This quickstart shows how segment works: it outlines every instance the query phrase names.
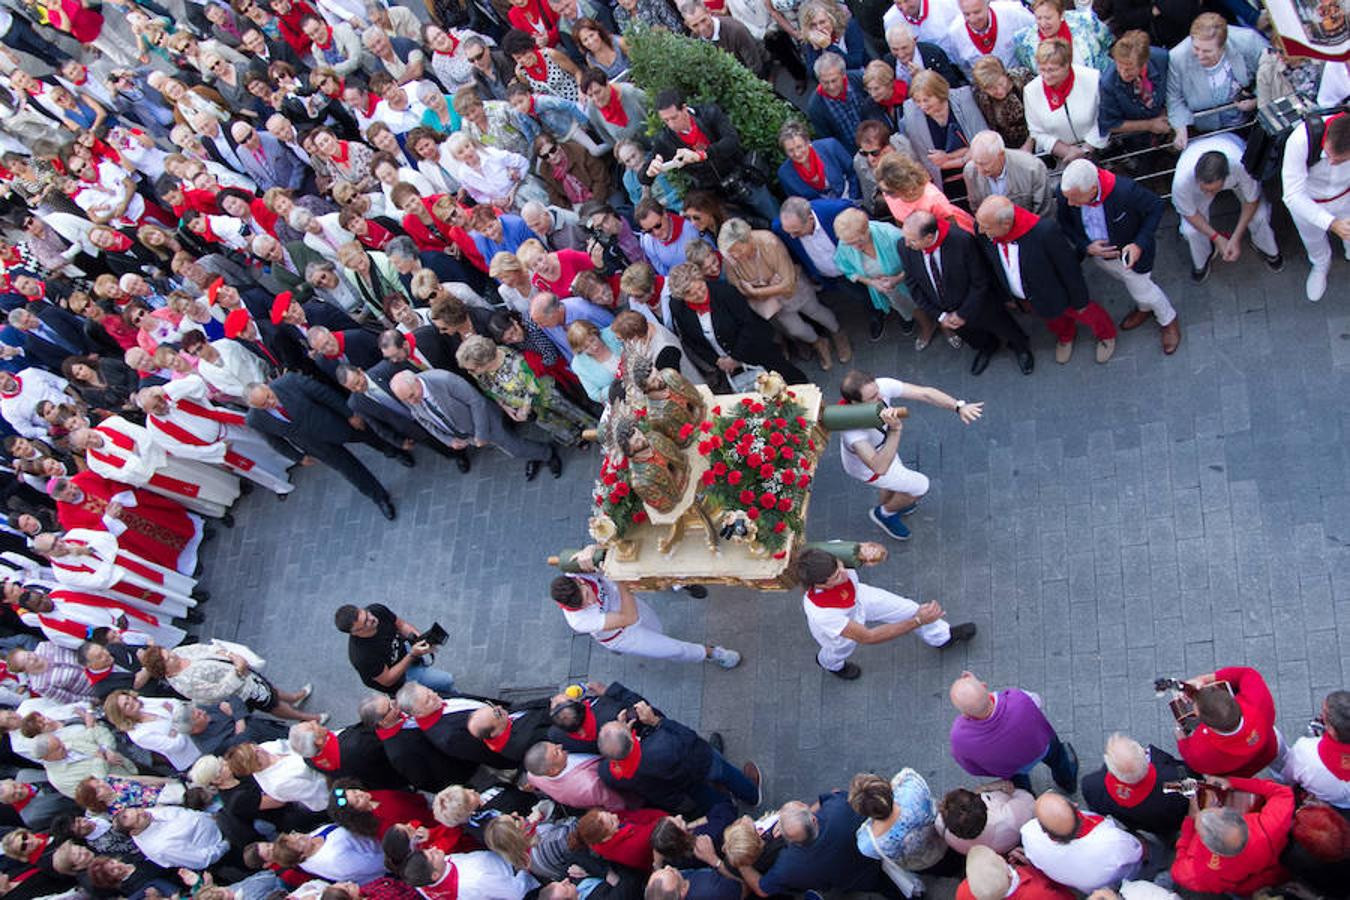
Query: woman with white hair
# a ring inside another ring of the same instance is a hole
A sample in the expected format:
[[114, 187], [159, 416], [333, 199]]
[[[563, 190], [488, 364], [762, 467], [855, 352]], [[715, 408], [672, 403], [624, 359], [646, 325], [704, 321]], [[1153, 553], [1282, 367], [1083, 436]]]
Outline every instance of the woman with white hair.
[[772, 322], [789, 337], [813, 346], [823, 370], [832, 369], [831, 340], [842, 362], [848, 362], [852, 357], [851, 347], [834, 314], [820, 302], [810, 281], [804, 278], [781, 240], [770, 231], [754, 229], [744, 219], [732, 218], [723, 223], [718, 236], [718, 249], [722, 252], [729, 281], [746, 299], [759, 316]]
[[454, 174], [464, 189], [479, 203], [486, 203], [502, 208], [518, 209], [531, 199], [547, 203], [547, 193], [529, 183], [529, 162], [524, 156], [508, 151], [487, 147], [461, 131], [448, 137], [447, 146], [451, 156], [458, 164]]

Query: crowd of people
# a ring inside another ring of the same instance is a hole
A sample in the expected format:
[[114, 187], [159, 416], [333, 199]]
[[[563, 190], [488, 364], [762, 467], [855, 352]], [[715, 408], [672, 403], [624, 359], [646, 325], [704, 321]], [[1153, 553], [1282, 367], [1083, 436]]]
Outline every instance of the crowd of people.
[[[1069, 364], [1080, 324], [1092, 333], [1096, 363], [1112, 359], [1119, 333], [1153, 323], [1164, 355], [1179, 349], [1185, 304], [1153, 275], [1168, 196], [1198, 284], [1250, 244], [1272, 271], [1284, 268], [1272, 197], [1286, 208], [1307, 257], [1306, 299], [1325, 296], [1336, 238], [1350, 257], [1350, 75], [1346, 64], [1290, 57], [1246, 3], [968, 0], [429, 0], [423, 5], [377, 0], [64, 0], [0, 6], [0, 428], [3, 432], [0, 766], [0, 893], [8, 895], [401, 898], [741, 897], [866, 890], [915, 897], [926, 874], [962, 877], [961, 897], [1163, 897], [1175, 892], [1246, 894], [1292, 881], [1305, 894], [1344, 895], [1350, 827], [1350, 693], [1328, 695], [1314, 736], [1286, 745], [1260, 674], [1233, 667], [1186, 682], [1177, 757], [1118, 734], [1105, 747], [1105, 767], [1079, 781], [1077, 760], [1029, 691], [992, 691], [968, 672], [952, 686], [954, 759], [982, 784], [935, 796], [918, 772], [861, 775], [815, 801], [762, 807], [761, 775], [622, 685], [582, 684], [528, 703], [465, 695], [433, 661], [438, 641], [382, 606], [341, 606], [334, 618], [368, 694], [341, 729], [305, 707], [312, 687], [280, 688], [251, 648], [200, 635], [199, 549], [248, 490], [290, 495], [292, 466], [327, 465], [394, 520], [396, 499], [349, 445], [362, 444], [410, 468], [420, 446], [468, 472], [483, 447], [524, 462], [523, 478], [562, 477], [564, 448], [583, 463], [613, 403], [668, 387], [653, 372], [672, 370], [717, 392], [746, 390], [767, 369], [796, 384], [853, 359], [850, 308], [864, 313], [871, 342], [902, 334], [905, 353], [971, 352], [970, 372], [982, 375], [1005, 345], [1022, 375], [1034, 374], [1034, 319], [1053, 335], [1055, 363]], [[867, 585], [833, 554], [808, 550], [792, 561], [820, 668], [846, 681], [860, 677], [853, 649], [913, 633], [937, 651], [973, 639], [975, 623], [948, 624], [945, 610]], [[712, 43], [801, 111], [781, 127], [777, 170], [741, 140], [735, 103], [634, 82], [633, 37], [650, 28]], [[737, 667], [737, 650], [674, 639], [632, 590], [597, 574], [590, 548], [550, 588], [569, 626], [614, 652]], [[903, 412], [890, 408], [877, 427], [840, 435], [844, 471], [881, 493], [868, 518], [899, 542], [930, 481], [900, 461]], [[925, 403], [975, 424], [984, 407], [930, 387], [852, 369], [844, 376], [841, 403]], [[605, 453], [657, 453], [628, 420], [601, 430]], [[1117, 323], [1095, 289], [1110, 280], [1127, 292], [1132, 308]], [[1044, 760], [1058, 787], [1033, 798], [1029, 772]], [[1226, 190], [1236, 195], [1237, 218], [1212, 206]], [[866, 544], [858, 565], [884, 560], [884, 547]], [[1344, 28], [1342, 5], [1318, 13]]]

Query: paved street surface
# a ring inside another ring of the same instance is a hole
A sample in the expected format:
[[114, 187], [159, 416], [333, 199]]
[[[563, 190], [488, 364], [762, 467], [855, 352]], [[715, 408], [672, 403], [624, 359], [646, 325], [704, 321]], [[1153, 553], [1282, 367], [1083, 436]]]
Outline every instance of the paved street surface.
[[[937, 794], [969, 781], [947, 757], [948, 683], [968, 668], [998, 687], [1013, 685], [1039, 692], [1061, 735], [1073, 741], [1086, 768], [1098, 765], [1105, 736], [1118, 729], [1171, 748], [1169, 717], [1150, 687], [1156, 675], [1187, 676], [1238, 662], [1258, 667], [1272, 685], [1285, 735], [1297, 738], [1327, 691], [1346, 686], [1346, 648], [1350, 646], [1350, 390], [1350, 264], [1337, 257], [1327, 298], [1316, 306], [1303, 299], [1306, 264], [1283, 209], [1276, 227], [1290, 260], [1284, 273], [1272, 274], [1251, 248], [1196, 287], [1170, 209], [1160, 236], [1160, 279], [1180, 312], [1184, 340], [1174, 358], [1163, 358], [1154, 324], [1120, 336], [1115, 359], [1098, 367], [1085, 329], [1070, 365], [1056, 366], [1049, 333], [1030, 321], [1038, 369], [1024, 378], [1005, 353], [978, 379], [968, 373], [971, 352], [935, 343], [920, 355], [893, 324], [882, 342], [868, 344], [860, 305], [843, 307], [859, 352], [855, 364], [987, 403], [984, 419], [965, 429], [949, 411], [915, 409], [905, 429], [901, 456], [933, 479], [933, 490], [909, 522], [915, 536], [864, 577], [869, 582], [921, 600], [939, 599], [952, 622], [975, 621], [980, 635], [969, 645], [943, 654], [911, 637], [856, 653], [862, 680], [842, 683], [818, 669], [797, 594], [715, 589], [705, 602], [670, 593], [651, 596], [672, 635], [728, 645], [745, 654], [738, 670], [624, 659], [570, 633], [547, 593], [549, 553], [582, 543], [597, 452], [566, 453], [564, 478], [523, 481], [523, 463], [480, 450], [467, 477], [425, 450], [411, 471], [359, 449], [389, 486], [401, 514], [394, 525], [329, 470], [296, 469], [298, 488], [285, 504], [257, 490], [235, 510], [240, 525], [206, 547], [207, 633], [244, 641], [270, 660], [267, 673], [284, 687], [315, 682], [314, 708], [332, 710], [339, 725], [351, 721], [361, 689], [331, 618], [338, 604], [382, 601], [416, 624], [440, 621], [452, 635], [439, 660], [468, 691], [556, 687], [570, 678], [620, 679], [702, 733], [721, 731], [731, 760], [756, 759], [766, 774], [766, 804], [844, 786], [853, 772], [914, 766]], [[810, 511], [809, 538], [886, 539], [866, 517], [873, 493], [842, 475], [835, 441], [824, 458]], [[1092, 289], [1117, 320], [1129, 308], [1124, 290], [1112, 282]], [[832, 399], [845, 369], [837, 365], [820, 379]]]

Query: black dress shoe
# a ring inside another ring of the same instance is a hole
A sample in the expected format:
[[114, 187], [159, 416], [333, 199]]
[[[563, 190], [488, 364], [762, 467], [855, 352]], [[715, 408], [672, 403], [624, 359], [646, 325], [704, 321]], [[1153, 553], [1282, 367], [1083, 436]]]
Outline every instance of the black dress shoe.
[[395, 457], [402, 466], [410, 468], [415, 467], [415, 459], [411, 453], [405, 451], [396, 455]]
[[390, 499], [386, 497], [376, 501], [377, 505], [383, 515], [387, 520], [392, 521], [396, 519], [397, 513], [394, 505]]
[[467, 454], [461, 454], [456, 457], [456, 465], [461, 473], [469, 473], [471, 466], [471, 464]]
[[724, 752], [725, 748], [724, 738], [720, 732], [712, 732], [708, 738], [708, 743], [720, 754]]
[[857, 664], [847, 660], [839, 670], [826, 670], [830, 674], [843, 680], [855, 680], [859, 678], [861, 674], [861, 668]]
[[235, 520], [231, 512], [227, 511], [221, 518], [221, 522], [228, 528], [233, 528], [235, 524]]
[[204, 621], [204, 613], [200, 610], [196, 608], [192, 608], [187, 611], [186, 620], [188, 623], [195, 624], [200, 623]]
[[525, 477], [527, 481], [533, 481], [536, 477], [540, 468], [540, 462], [536, 460], [531, 460], [527, 462], [525, 469]]
[[708, 596], [708, 589], [704, 586], [699, 584], [683, 585], [682, 590], [691, 597], [698, 599], [706, 599]]
[[1029, 350], [1019, 350], [1015, 352], [1017, 364], [1023, 375], [1031, 375], [1034, 369], [1034, 357]]
[[557, 452], [556, 447], [550, 447], [550, 457], [547, 462], [550, 472], [555, 479], [560, 478], [562, 471], [562, 462]]
[[960, 643], [971, 641], [977, 632], [977, 626], [973, 623], [963, 623], [951, 627], [947, 642], [941, 645], [939, 649], [946, 649]]
[[987, 368], [992, 358], [992, 353], [985, 350], [980, 350], [976, 354], [972, 362], [970, 371], [972, 375], [977, 376], [983, 373]]
[[252, 492], [254, 486], [253, 483], [247, 480], [241, 479], [240, 484], [240, 496], [246, 496]]
[[200, 603], [206, 602], [210, 600], [211, 595], [209, 591], [198, 587], [191, 595], [193, 599]]

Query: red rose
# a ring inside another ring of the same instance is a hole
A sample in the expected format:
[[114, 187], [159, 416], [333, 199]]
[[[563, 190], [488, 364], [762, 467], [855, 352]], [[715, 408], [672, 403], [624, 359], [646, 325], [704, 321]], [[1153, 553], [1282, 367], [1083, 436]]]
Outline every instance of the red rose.
[[727, 480], [730, 485], [734, 486], [740, 483], [743, 478], [743, 473], [738, 470], [728, 472]]
[[758, 453], [751, 453], [746, 460], [747, 465], [751, 468], [759, 468], [763, 463], [763, 458]]
[[773, 420], [774, 425], [778, 428], [784, 428], [787, 424], [787, 420], [780, 417], [778, 417]]
[[735, 442], [737, 439], [738, 433], [734, 427], [729, 427], [723, 432], [722, 437], [728, 442]]
[[784, 559], [787, 555], [787, 551], [778, 551], [772, 555], [772, 558], [777, 559]]
[[791, 510], [793, 505], [792, 499], [788, 497], [784, 497], [777, 501], [777, 509], [782, 512], [787, 512]]
[[594, 501], [596, 506], [603, 506], [605, 501], [604, 497], [600, 495], [596, 495]]
[[712, 413], [719, 416], [722, 412], [722, 407], [719, 405], [712, 407]]
[[774, 494], [767, 492], [760, 495], [759, 500], [760, 505], [766, 509], [772, 509], [777, 501], [777, 499]]
[[618, 481], [617, 476], [612, 472], [606, 471], [602, 476], [602, 482], [607, 486], [612, 486]]
[[743, 504], [749, 505], [753, 503], [756, 498], [753, 491], [747, 489], [740, 492], [737, 499]]
[[760, 516], [760, 512], [758, 508], [750, 507], [746, 511], [747, 516], [751, 521], [758, 519]]
[[770, 444], [776, 447], [780, 447], [786, 443], [786, 438], [779, 432], [773, 432], [768, 439]]
[[752, 413], [763, 413], [765, 409], [764, 404], [756, 402], [752, 404], [750, 408]]
[[700, 441], [697, 446], [697, 452], [701, 455], [705, 456], [709, 455], [712, 449], [712, 444], [708, 441]]
[[728, 469], [725, 463], [720, 461], [715, 463], [712, 470], [716, 475], [720, 476], [726, 474]]
[[711, 486], [716, 480], [716, 474], [710, 470], [709, 471], [705, 471], [701, 477], [701, 483], [706, 486]]
[[617, 490], [611, 492], [608, 497], [608, 501], [612, 504], [616, 504], [622, 499], [622, 495], [620, 495]]
[[631, 518], [632, 522], [639, 524], [646, 522], [648, 518], [645, 510], [640, 509], [633, 513]]
[[680, 441], [687, 440], [693, 433], [695, 426], [691, 423], [687, 423], [682, 425], [678, 433]]
[[634, 417], [645, 417], [647, 414], [647, 410], [644, 408], [638, 408], [633, 411]]
[[627, 469], [629, 464], [626, 457], [614, 464], [614, 470], [622, 470]]
[[765, 463], [760, 467], [759, 472], [761, 478], [767, 479], [772, 477], [775, 471], [775, 469], [773, 465], [769, 463]]
[[778, 457], [778, 451], [772, 447], [766, 447], [762, 454], [764, 459], [772, 461]]
[[798, 480], [798, 486], [803, 489], [805, 489], [809, 487], [811, 483], [811, 478], [807, 475], [802, 475]]
[[703, 421], [699, 426], [700, 431], [706, 434], [711, 432], [712, 428], [712, 424], [707, 421]]
[[784, 485], [791, 486], [795, 480], [795, 475], [791, 469], [784, 469], [781, 474], [781, 479]]
[[816, 450], [816, 446], [813, 439], [808, 439], [807, 444], [809, 450], [814, 451]]
[[773, 528], [773, 533], [782, 533], [787, 527], [785, 522], [780, 520], [781, 521], [776, 522]]
[[803, 417], [799, 415], [795, 419], [796, 424], [800, 427], [804, 428], [808, 426], [807, 420]]
[[629, 484], [625, 482], [621, 482], [615, 486], [614, 491], [621, 498], [626, 497], [631, 491]]
[[793, 459], [795, 455], [795, 451], [790, 447], [784, 447], [778, 452], [781, 458], [789, 460]]
[[747, 421], [743, 418], [737, 418], [734, 423], [734, 427], [738, 429], [743, 429], [747, 427]]
[[718, 435], [713, 435], [709, 438], [709, 442], [714, 449], [722, 447], [724, 442], [722, 437]]
[[744, 407], [751, 408], [753, 404], [753, 400], [748, 397], [744, 397], [740, 402]]

